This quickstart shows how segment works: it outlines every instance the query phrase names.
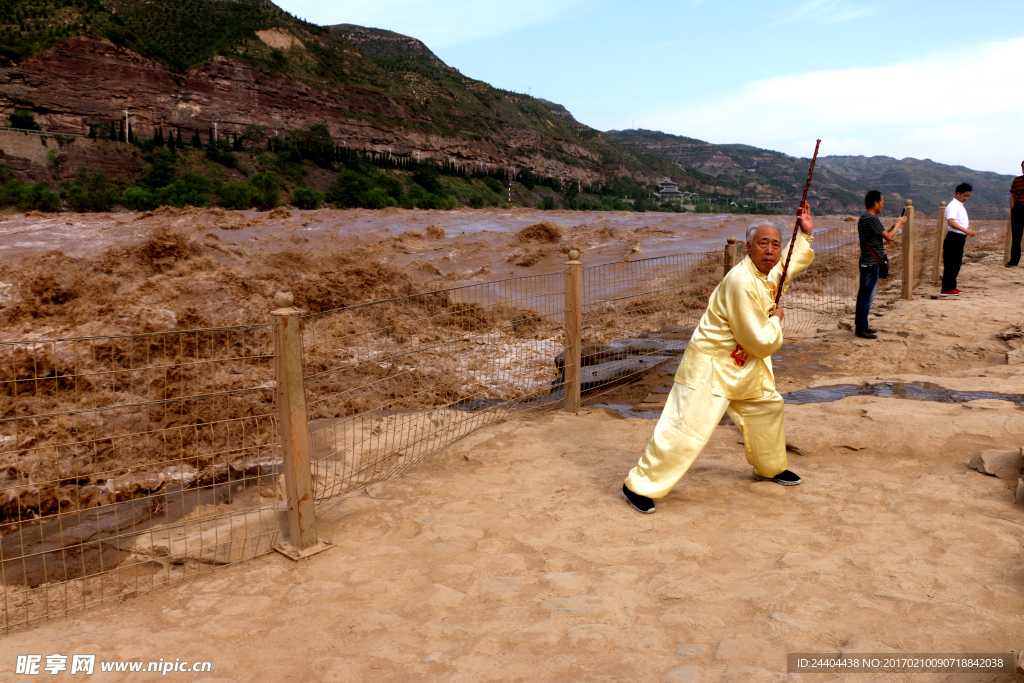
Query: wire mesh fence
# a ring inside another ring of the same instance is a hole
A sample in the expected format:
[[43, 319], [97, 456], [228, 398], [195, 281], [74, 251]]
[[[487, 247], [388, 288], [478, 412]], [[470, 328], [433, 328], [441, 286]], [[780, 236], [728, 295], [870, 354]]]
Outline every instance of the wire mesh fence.
[[583, 268], [580, 379], [582, 394], [595, 394], [622, 383], [682, 354], [690, 335], [703, 313], [709, 296], [724, 275], [725, 251], [676, 255], [592, 266]]
[[98, 337], [0, 343], [0, 577], [4, 583], [0, 627], [7, 630], [108, 599], [134, 593], [269, 551], [277, 536], [278, 473], [281, 467], [274, 407], [273, 341], [268, 325], [116, 337]]
[[303, 322], [303, 346], [308, 417], [310, 422], [314, 493], [317, 501], [355, 491], [373, 482], [398, 473], [475, 430], [502, 419], [512, 411], [550, 409], [561, 405], [565, 395], [556, 368], [556, 358], [564, 344], [565, 279], [563, 272], [470, 285], [388, 300], [307, 316]]

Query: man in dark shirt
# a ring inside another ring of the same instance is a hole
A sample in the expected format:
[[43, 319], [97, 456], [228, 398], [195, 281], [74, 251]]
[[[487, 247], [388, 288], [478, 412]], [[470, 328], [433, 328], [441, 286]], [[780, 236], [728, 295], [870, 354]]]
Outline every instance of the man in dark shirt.
[[[1021, 241], [1024, 234], [1024, 175], [1015, 178], [1012, 183], [1010, 192], [1011, 198], [1011, 248], [1010, 259], [1005, 266], [1010, 267], [1019, 265], [1021, 255]], [[1024, 161], [1021, 166], [1023, 174], [1024, 172]]]
[[860, 282], [856, 306], [855, 333], [858, 338], [877, 339], [876, 331], [870, 328], [868, 321], [868, 314], [877, 289], [880, 265], [887, 262], [883, 240], [890, 242], [906, 220], [902, 215], [891, 229], [886, 230], [878, 216], [884, 208], [884, 197], [878, 190], [871, 190], [865, 198], [866, 213], [859, 219], [858, 228], [861, 251], [859, 262]]

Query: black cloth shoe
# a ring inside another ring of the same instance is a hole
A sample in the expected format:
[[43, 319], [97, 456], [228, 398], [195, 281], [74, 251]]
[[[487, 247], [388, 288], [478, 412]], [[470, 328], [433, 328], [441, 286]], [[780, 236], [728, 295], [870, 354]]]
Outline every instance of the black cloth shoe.
[[623, 484], [621, 495], [633, 509], [641, 513], [647, 514], [651, 514], [655, 512], [655, 505], [652, 499], [632, 492]]
[[1018, 266], [1018, 263], [1014, 263], [1010, 262], [1005, 264], [1005, 267], [1014, 267]]
[[771, 481], [786, 486], [794, 486], [802, 483], [802, 479], [797, 475], [787, 469], [774, 477], [765, 477], [758, 474], [754, 471], [753, 476], [756, 481]]
[[867, 328], [866, 327], [866, 331], [871, 334], [875, 334], [877, 335], [878, 330], [873, 328], [869, 328], [871, 327]]
[[877, 335], [869, 328], [858, 328], [855, 332], [855, 336], [860, 338], [871, 339], [876, 339]]

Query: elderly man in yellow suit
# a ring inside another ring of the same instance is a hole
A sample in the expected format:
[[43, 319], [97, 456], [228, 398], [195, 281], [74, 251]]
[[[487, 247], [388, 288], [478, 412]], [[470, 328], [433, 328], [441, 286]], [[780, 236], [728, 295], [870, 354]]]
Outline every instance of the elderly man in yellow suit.
[[[630, 471], [621, 490], [624, 498], [637, 512], [654, 513], [654, 499], [664, 498], [685, 473], [708, 442], [724, 414], [728, 413], [743, 434], [747, 461], [753, 466], [753, 478], [789, 486], [801, 483], [800, 477], [788, 470], [783, 418], [783, 399], [776, 389], [770, 356], [784, 344], [781, 326], [783, 311], [774, 304], [788, 247], [783, 247], [780, 230], [768, 220], [752, 223], [746, 234], [748, 256], [725, 276], [709, 298], [709, 304], [687, 347], [675, 377], [675, 382], [652, 438], [637, 466]], [[813, 220], [806, 202], [797, 210], [798, 232], [783, 292], [794, 276], [809, 266], [815, 255], [811, 248]]]

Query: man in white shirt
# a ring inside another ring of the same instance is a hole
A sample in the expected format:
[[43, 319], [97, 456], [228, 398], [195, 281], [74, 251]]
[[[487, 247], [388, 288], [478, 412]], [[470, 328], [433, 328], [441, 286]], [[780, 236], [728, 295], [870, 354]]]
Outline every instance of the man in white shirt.
[[957, 279], [962, 263], [965, 242], [967, 236], [975, 236], [976, 232], [969, 227], [969, 218], [964, 204], [972, 193], [972, 186], [967, 183], [962, 183], [955, 188], [955, 199], [948, 203], [945, 212], [945, 218], [947, 226], [947, 231], [943, 245], [943, 270], [941, 296], [959, 296], [962, 292], [957, 287]]

